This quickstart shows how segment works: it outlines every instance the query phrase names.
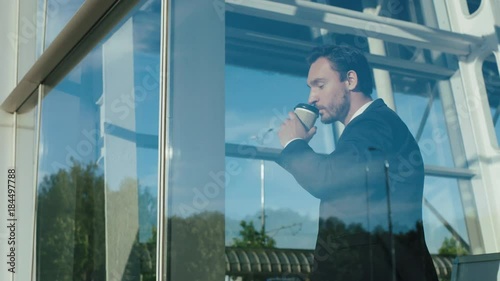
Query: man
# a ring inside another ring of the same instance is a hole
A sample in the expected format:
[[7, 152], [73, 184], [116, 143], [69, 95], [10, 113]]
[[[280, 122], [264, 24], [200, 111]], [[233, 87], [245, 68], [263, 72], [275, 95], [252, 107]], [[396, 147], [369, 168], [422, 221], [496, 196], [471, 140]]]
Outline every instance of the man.
[[344, 124], [345, 128], [333, 152], [328, 155], [316, 154], [308, 144], [316, 132], [316, 126], [307, 131], [293, 112], [289, 113], [289, 118], [282, 125], [278, 134], [284, 148], [277, 162], [295, 177], [299, 184], [311, 194], [321, 200], [318, 235], [314, 257], [314, 267], [310, 280], [363, 281], [438, 281], [433, 263], [425, 243], [422, 222], [422, 203], [424, 174], [422, 156], [415, 140], [402, 120], [380, 99], [373, 101], [371, 95], [373, 84], [370, 68], [366, 59], [360, 51], [348, 46], [322, 46], [313, 50], [309, 60], [310, 66], [307, 83], [310, 88], [309, 104], [318, 107], [322, 123], [328, 124], [338, 121]]

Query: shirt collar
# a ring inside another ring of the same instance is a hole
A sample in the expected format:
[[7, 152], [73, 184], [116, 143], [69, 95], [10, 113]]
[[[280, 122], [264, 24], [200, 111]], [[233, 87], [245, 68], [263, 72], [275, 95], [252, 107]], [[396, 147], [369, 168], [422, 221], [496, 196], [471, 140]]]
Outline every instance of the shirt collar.
[[354, 113], [349, 122], [349, 123], [353, 121], [352, 120], [363, 113], [373, 102], [373, 99], [372, 101], [368, 102], [362, 106]]

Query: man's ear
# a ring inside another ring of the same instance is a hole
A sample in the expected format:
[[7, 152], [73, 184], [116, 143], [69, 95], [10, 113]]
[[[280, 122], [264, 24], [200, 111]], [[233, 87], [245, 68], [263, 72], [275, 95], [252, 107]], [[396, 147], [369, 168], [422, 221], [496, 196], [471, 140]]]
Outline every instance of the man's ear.
[[356, 72], [352, 70], [349, 70], [347, 73], [347, 75], [346, 80], [348, 89], [351, 91], [355, 90], [357, 87], [358, 81], [358, 77]]

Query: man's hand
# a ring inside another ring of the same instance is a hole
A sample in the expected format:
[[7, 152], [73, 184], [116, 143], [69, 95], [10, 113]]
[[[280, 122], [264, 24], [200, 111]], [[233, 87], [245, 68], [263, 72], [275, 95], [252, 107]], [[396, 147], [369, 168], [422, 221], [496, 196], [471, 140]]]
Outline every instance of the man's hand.
[[303, 139], [309, 142], [315, 134], [317, 129], [314, 125], [307, 133], [304, 126], [297, 116], [294, 112], [289, 112], [289, 118], [285, 120], [280, 129], [278, 133], [280, 140], [281, 145], [284, 147], [290, 140], [298, 138]]

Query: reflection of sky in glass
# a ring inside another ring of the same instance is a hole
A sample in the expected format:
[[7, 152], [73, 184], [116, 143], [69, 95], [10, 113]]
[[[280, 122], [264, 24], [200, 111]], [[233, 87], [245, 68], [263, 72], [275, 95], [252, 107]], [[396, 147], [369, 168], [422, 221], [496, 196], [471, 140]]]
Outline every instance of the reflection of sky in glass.
[[[284, 119], [288, 118], [288, 112], [292, 111], [295, 105], [299, 103], [307, 103], [309, 92], [305, 77], [298, 77], [279, 73], [267, 72], [227, 65], [225, 77], [226, 83], [226, 142], [240, 144], [256, 145], [277, 148], [281, 148], [276, 130], [266, 134], [267, 130], [271, 128], [278, 129]], [[311, 141], [311, 145], [318, 153], [328, 153], [334, 148], [331, 125], [325, 125], [318, 121], [316, 125], [319, 131]]]
[[46, 6], [46, 28], [45, 45], [44, 49], [48, 47], [59, 33], [74, 15], [85, 1], [85, 0], [39, 0], [39, 7], [43, 12]]
[[[500, 147], [500, 118], [499, 118], [495, 121], [497, 122], [493, 124], [494, 126], [494, 130], [496, 135], [497, 141], [497, 146]], [[496, 114], [500, 114], [500, 107], [498, 108], [492, 108], [494, 107], [490, 108], [492, 117], [496, 116]]]
[[[154, 198], [153, 202], [156, 206], [158, 162], [158, 135], [159, 117], [158, 113], [159, 89], [159, 70], [160, 2], [156, 1], [153, 5], [144, 6], [140, 5], [133, 11], [132, 33], [126, 35], [134, 41], [131, 51], [127, 51], [130, 46], [105, 52], [103, 46], [110, 42], [115, 42], [127, 37], [113, 35], [132, 17], [127, 17], [97, 46], [43, 99], [40, 151], [39, 182], [46, 175], [54, 173], [59, 169], [68, 169], [71, 165], [71, 158], [83, 163], [96, 163], [101, 155], [106, 153], [106, 147], [101, 151], [103, 144], [101, 137], [101, 123], [105, 121], [100, 114], [99, 98], [103, 95], [105, 84], [112, 85], [123, 83], [124, 76], [131, 70], [134, 81], [126, 81], [131, 85], [130, 92], [121, 93], [118, 98], [110, 101], [118, 112], [122, 112], [127, 116], [134, 116], [135, 120], [134, 136], [131, 140], [135, 146], [135, 154], [131, 159], [136, 159], [136, 170], [134, 174], [139, 183], [139, 196], [146, 192]], [[156, 215], [155, 206], [149, 206], [150, 210], [139, 209], [140, 216], [145, 219], [141, 221], [141, 241], [147, 240], [151, 234], [151, 226], [156, 224], [156, 218], [150, 218], [151, 214]], [[122, 65], [125, 67], [112, 76], [104, 77], [103, 57], [109, 63]], [[71, 6], [76, 12], [76, 4], [72, 2], [68, 7], [59, 7], [64, 15], [54, 14], [52, 20], [69, 20]], [[113, 167], [114, 171], [126, 170], [132, 163], [123, 162]], [[122, 64], [122, 60], [133, 61], [133, 65]]]
[[[433, 102], [429, 115], [425, 123], [421, 137], [418, 141], [425, 164], [430, 165], [453, 167], [454, 165], [452, 157], [447, 128], [445, 122], [442, 104], [440, 98], [435, 98]], [[420, 93], [404, 94], [397, 92], [394, 95], [398, 114], [408, 127], [414, 136], [416, 136], [425, 111], [429, 101], [429, 97], [424, 93]]]
[[[312, 249], [317, 235], [317, 227], [319, 212], [319, 201], [299, 186], [291, 175], [272, 161], [264, 161], [265, 172], [264, 176], [266, 223], [266, 232], [276, 240], [278, 247], [289, 248], [301, 248]], [[226, 158], [226, 166], [230, 163], [236, 163], [242, 168], [242, 173], [231, 178], [225, 189], [226, 193], [226, 244], [230, 245], [233, 237], [238, 235], [240, 219], [253, 221], [257, 230], [261, 228], [261, 192], [261, 183], [260, 179], [261, 160], [256, 160], [233, 158]]]
[[[437, 211], [439, 215], [443, 216], [453, 229], [466, 241], [468, 241], [468, 236], [464, 220], [463, 208], [461, 203], [461, 199], [458, 188], [458, 183], [456, 179], [451, 179], [426, 176], [425, 181], [424, 196]], [[445, 237], [451, 237], [450, 233], [439, 220], [437, 215], [431, 211], [431, 208], [423, 207], [423, 214], [424, 228], [428, 245], [431, 252], [437, 252], [441, 244]]]
[[[225, 79], [226, 83], [226, 142], [230, 143], [262, 146], [276, 148], [281, 148], [276, 131], [266, 133], [269, 128], [278, 129], [284, 119], [297, 103], [307, 102], [309, 90], [306, 84], [306, 78], [271, 72], [226, 65]], [[265, 190], [266, 228], [268, 233], [276, 239], [278, 247], [289, 248], [313, 248], [317, 231], [319, 201], [304, 190], [298, 185], [293, 177], [273, 162], [265, 161]], [[226, 162], [235, 161], [242, 167], [242, 174], [232, 178], [229, 184], [226, 184], [226, 242], [229, 246], [233, 237], [238, 235], [240, 219], [253, 220], [256, 228], [260, 229], [261, 222], [259, 217], [261, 212], [260, 193], [260, 160], [226, 158]], [[325, 125], [317, 121], [318, 132], [311, 142], [311, 146], [319, 153], [327, 153], [334, 149], [332, 129], [330, 125]]]
[[[42, 120], [45, 131], [41, 137], [50, 137], [50, 146], [55, 148], [49, 151], [47, 146], [43, 146], [42, 152], [47, 158], [48, 165], [41, 165], [47, 168], [54, 167], [59, 163], [64, 165], [68, 155], [74, 155], [76, 159], [86, 162], [97, 160], [98, 156], [97, 150], [91, 153], [81, 153], [78, 144], [83, 139], [95, 145], [99, 142], [98, 137], [99, 132], [97, 127], [87, 124], [99, 124], [99, 107], [96, 103], [102, 92], [102, 81], [95, 80], [91, 83], [85, 83], [81, 81], [96, 75], [101, 75], [102, 62], [94, 59], [102, 51], [100, 45], [80, 64], [44, 98], [43, 105], [44, 116]], [[146, 77], [159, 74], [158, 70], [159, 54], [153, 55], [136, 51], [134, 55], [135, 64], [134, 73], [135, 95], [141, 95], [141, 99], [136, 99], [130, 110], [135, 108], [136, 124], [136, 133], [143, 134], [156, 139], [158, 135], [158, 77], [153, 77], [147, 86], [143, 86]], [[137, 168], [146, 175], [156, 169], [156, 156], [157, 142], [150, 143], [138, 137], [138, 160], [142, 163]], [[156, 179], [149, 178], [143, 183], [147, 186], [156, 185]], [[151, 87], [145, 92], [140, 92], [147, 87]], [[53, 168], [43, 172], [54, 172]], [[58, 124], [58, 126], [48, 126], [48, 124]], [[122, 100], [125, 107], [127, 100]], [[96, 61], [98, 65], [91, 65]], [[78, 81], [74, 81], [77, 76]]]
[[498, 72], [498, 66], [496, 62], [496, 58], [492, 53], [483, 63], [482, 71], [484, 80], [486, 85], [486, 91], [488, 96], [488, 100], [490, 108], [491, 117], [493, 121], [493, 126], [497, 141], [497, 146], [500, 147], [500, 117], [499, 119], [500, 111], [500, 76]]

